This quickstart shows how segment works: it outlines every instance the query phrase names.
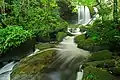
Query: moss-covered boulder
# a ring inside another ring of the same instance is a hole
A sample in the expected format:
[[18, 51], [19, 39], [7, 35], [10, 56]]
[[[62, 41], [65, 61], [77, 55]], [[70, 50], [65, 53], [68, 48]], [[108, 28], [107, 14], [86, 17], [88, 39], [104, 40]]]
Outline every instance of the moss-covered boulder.
[[81, 35], [79, 35], [74, 38], [74, 40], [77, 44], [80, 43], [84, 42], [85, 40], [85, 35], [83, 34]]
[[112, 53], [110, 51], [106, 50], [101, 50], [103, 51], [99, 51], [94, 53], [93, 52], [89, 59], [91, 61], [97, 61], [109, 59], [112, 59]]
[[87, 39], [85, 39], [82, 43], [82, 41], [78, 43], [78, 47], [86, 50], [92, 51], [94, 44], [95, 46], [95, 41], [93, 39], [89, 38]]
[[98, 61], [86, 62], [87, 63], [83, 64], [83, 68], [89, 66], [91, 66], [101, 68], [108, 68], [115, 67], [115, 60], [101, 60], [103, 61]]
[[91, 37], [85, 38], [87, 37], [83, 34], [81, 35], [79, 35], [75, 37], [74, 41], [78, 44], [78, 48], [80, 48], [91, 51], [92, 52], [94, 52], [107, 49], [109, 50], [110, 48], [110, 44], [108, 42], [102, 41], [98, 41], [94, 39]]
[[49, 50], [42, 52], [32, 56], [28, 57], [25, 58], [20, 61], [19, 64], [18, 64], [15, 66], [11, 75], [11, 80], [32, 80], [33, 77], [37, 77], [35, 75], [39, 74], [43, 71], [44, 71], [45, 68], [54, 61], [55, 57], [54, 57], [56, 54], [56, 50]]
[[90, 67], [86, 67], [84, 70], [84, 71], [83, 79], [81, 80], [115, 80], [115, 77], [110, 74], [106, 71], [99, 68], [92, 67], [88, 66]]
[[56, 45], [57, 44], [47, 43], [39, 43], [35, 45], [35, 49], [36, 48], [40, 50], [42, 50], [50, 48], [54, 48]]
[[65, 36], [66, 36], [68, 35], [64, 32], [58, 32], [57, 36], [57, 40], [58, 42], [62, 41]]

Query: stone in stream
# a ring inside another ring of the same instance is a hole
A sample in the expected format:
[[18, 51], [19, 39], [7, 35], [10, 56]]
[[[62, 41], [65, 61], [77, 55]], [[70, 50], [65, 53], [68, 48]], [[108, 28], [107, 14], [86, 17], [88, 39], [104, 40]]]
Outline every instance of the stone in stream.
[[44, 68], [45, 68], [50, 64], [52, 63], [50, 62], [53, 62], [55, 58], [54, 57], [55, 53], [56, 55], [56, 50], [48, 50], [40, 53], [39, 51], [39, 54], [36, 54], [32, 56], [27, 57], [23, 59], [19, 62], [20, 63], [15, 66], [11, 75], [11, 80], [32, 80], [32, 78], [36, 77], [37, 74], [41, 73]]

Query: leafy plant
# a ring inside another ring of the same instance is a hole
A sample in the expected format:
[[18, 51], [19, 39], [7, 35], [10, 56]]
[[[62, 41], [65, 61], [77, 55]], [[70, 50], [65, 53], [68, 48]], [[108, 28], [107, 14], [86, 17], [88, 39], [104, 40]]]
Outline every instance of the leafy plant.
[[32, 31], [27, 30], [29, 31], [24, 30], [21, 26], [9, 26], [9, 27], [2, 29], [0, 29], [0, 53], [3, 53], [10, 49], [11, 49], [18, 46], [22, 43], [23, 43], [29, 39], [32, 39], [34, 37], [32, 33]]

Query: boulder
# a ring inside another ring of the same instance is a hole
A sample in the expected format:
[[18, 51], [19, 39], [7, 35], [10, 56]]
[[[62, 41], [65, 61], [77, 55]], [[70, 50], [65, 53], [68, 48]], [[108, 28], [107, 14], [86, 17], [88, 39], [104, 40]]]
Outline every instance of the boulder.
[[108, 59], [112, 59], [112, 53], [110, 51], [106, 50], [101, 50], [103, 51], [99, 51], [94, 53], [93, 52], [89, 59], [91, 61], [99, 61]]
[[87, 62], [83, 64], [83, 68], [88, 67], [86, 66], [91, 66], [101, 68], [108, 68], [115, 67], [115, 60], [104, 60], [100, 61], [97, 61]]
[[[45, 71], [43, 70], [49, 66], [47, 65], [49, 65], [54, 61], [56, 53], [56, 50], [49, 50], [42, 52], [40, 54], [40, 52], [35, 55], [28, 57], [26, 57], [19, 62], [20, 63], [15, 66], [11, 75], [11, 80], [31, 80], [36, 77], [41, 76], [37, 74], [43, 73], [41, 72]], [[39, 76], [35, 76], [37, 75], [38, 75]]]
[[89, 66], [85, 68], [84, 71], [83, 79], [81, 80], [115, 80], [115, 77], [107, 72], [106, 70], [102, 70], [102, 69]]

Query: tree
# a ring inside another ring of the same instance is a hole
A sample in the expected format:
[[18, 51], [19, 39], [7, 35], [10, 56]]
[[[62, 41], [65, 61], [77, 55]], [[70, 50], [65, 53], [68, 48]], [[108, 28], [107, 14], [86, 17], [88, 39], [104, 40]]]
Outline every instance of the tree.
[[113, 4], [114, 2], [114, 4], [113, 17], [114, 22], [117, 24], [118, 24], [118, 3], [117, 5], [118, 1], [116, 0], [114, 0]]

